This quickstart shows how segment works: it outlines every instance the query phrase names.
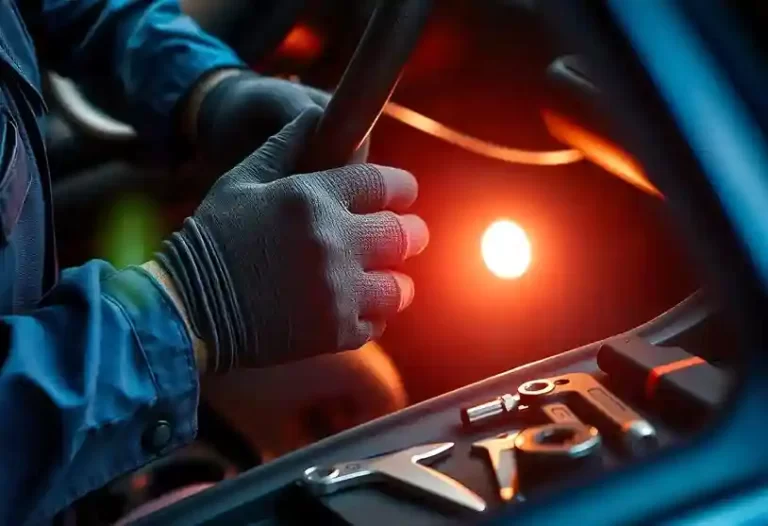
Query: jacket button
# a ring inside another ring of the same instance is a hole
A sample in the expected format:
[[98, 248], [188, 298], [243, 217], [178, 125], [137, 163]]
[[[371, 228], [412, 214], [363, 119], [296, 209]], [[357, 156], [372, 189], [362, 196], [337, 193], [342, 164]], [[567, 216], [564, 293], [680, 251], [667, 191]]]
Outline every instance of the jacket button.
[[152, 453], [158, 453], [168, 446], [172, 438], [172, 428], [170, 423], [165, 420], [159, 420], [145, 432], [142, 440], [144, 449]]

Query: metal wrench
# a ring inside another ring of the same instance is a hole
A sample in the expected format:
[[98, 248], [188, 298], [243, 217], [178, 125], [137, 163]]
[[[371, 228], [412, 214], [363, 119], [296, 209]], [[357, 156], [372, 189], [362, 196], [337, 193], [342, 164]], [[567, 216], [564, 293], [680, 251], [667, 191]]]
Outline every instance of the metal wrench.
[[435, 461], [447, 455], [455, 444], [451, 442], [420, 445], [391, 454], [368, 459], [341, 463], [330, 467], [313, 466], [303, 472], [302, 483], [313, 493], [319, 495], [327, 495], [351, 487], [374, 482], [387, 482], [396, 483], [407, 489], [441, 499], [478, 512], [486, 510], [486, 503], [482, 498], [457, 481], [429, 467], [418, 463], [424, 461]]
[[519, 497], [519, 480], [515, 452], [515, 442], [518, 432], [514, 431], [500, 434], [495, 437], [475, 442], [472, 446], [474, 450], [482, 450], [487, 453], [492, 468], [495, 474], [499, 490], [499, 495], [503, 501], [509, 501], [516, 497]]
[[[563, 420], [563, 422], [531, 427], [521, 431], [512, 431], [500, 434], [495, 437], [473, 443], [473, 450], [484, 450], [487, 454], [496, 478], [500, 497], [505, 502], [513, 499], [522, 500], [520, 493], [520, 474], [528, 472], [528, 477], [532, 467], [545, 473], [560, 465], [567, 465], [569, 462], [592, 455], [599, 450], [601, 442], [598, 430], [591, 426], [587, 426], [575, 419]], [[553, 409], [562, 404], [551, 404]]]
[[590, 375], [585, 373], [569, 373], [557, 377], [533, 380], [521, 384], [518, 388], [520, 403], [533, 407], [541, 407], [545, 404], [555, 401], [560, 397], [567, 398], [569, 407], [573, 401], [573, 409], [578, 414], [580, 410], [587, 413], [585, 420], [595, 420], [595, 424], [622, 444], [629, 454], [640, 455], [655, 450], [658, 444], [655, 430], [652, 424], [638, 414]]

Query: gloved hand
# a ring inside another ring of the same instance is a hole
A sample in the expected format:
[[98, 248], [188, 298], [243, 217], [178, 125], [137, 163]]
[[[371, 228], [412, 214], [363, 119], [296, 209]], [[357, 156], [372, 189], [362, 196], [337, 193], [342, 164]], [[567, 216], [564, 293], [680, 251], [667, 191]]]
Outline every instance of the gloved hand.
[[[221, 80], [204, 96], [197, 113], [197, 144], [221, 173], [231, 168], [251, 153], [272, 135], [280, 130], [308, 108], [318, 106], [324, 109], [330, 99], [330, 94], [282, 79], [263, 77], [249, 71], [242, 71]], [[364, 161], [364, 155], [354, 157], [358, 161]]]
[[387, 319], [408, 305], [413, 298], [413, 284], [409, 277], [391, 270], [408, 258], [422, 251], [428, 240], [428, 228], [418, 216], [395, 214], [408, 208], [417, 196], [417, 184], [413, 176], [403, 170], [366, 164], [348, 166], [322, 172], [289, 176], [307, 139], [313, 131], [322, 112], [316, 105], [305, 111], [252, 155], [218, 180], [194, 215], [166, 242], [158, 258], [180, 292], [193, 330], [205, 341], [208, 353], [207, 370], [221, 371], [240, 366], [262, 366], [307, 357], [316, 354], [357, 348], [383, 332]]

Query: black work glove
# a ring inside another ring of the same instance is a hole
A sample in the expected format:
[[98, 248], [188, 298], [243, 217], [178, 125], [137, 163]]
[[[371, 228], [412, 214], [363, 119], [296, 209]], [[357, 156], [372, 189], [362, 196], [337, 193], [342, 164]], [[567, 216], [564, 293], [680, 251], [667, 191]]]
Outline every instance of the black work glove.
[[429, 232], [420, 217], [394, 214], [408, 208], [417, 196], [417, 184], [412, 175], [399, 169], [361, 164], [310, 174], [290, 175], [300, 152], [322, 113], [318, 106], [308, 109], [262, 147], [217, 181], [199, 208], [165, 244], [158, 258], [180, 290], [193, 330], [205, 341], [208, 353], [207, 370], [222, 371], [241, 366], [263, 366], [323, 353], [357, 348], [382, 333], [387, 319], [409, 304], [413, 295], [413, 283], [407, 276], [390, 270], [425, 248]]
[[[260, 146], [272, 135], [276, 133], [310, 107], [325, 107], [330, 99], [330, 94], [289, 81], [275, 78], [263, 77], [248, 71], [225, 78], [215, 85], [202, 101], [197, 118], [197, 145], [220, 173], [230, 169]], [[368, 148], [362, 153], [354, 155], [354, 161], [363, 162]]]

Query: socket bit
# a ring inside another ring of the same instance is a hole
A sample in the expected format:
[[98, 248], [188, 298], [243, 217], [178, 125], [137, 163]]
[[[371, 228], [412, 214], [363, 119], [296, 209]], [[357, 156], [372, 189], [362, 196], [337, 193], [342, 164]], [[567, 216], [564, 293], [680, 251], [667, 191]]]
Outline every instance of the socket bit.
[[482, 424], [504, 416], [517, 410], [520, 400], [520, 395], [504, 394], [494, 399], [475, 406], [462, 408], [460, 413], [462, 424], [468, 428]]

